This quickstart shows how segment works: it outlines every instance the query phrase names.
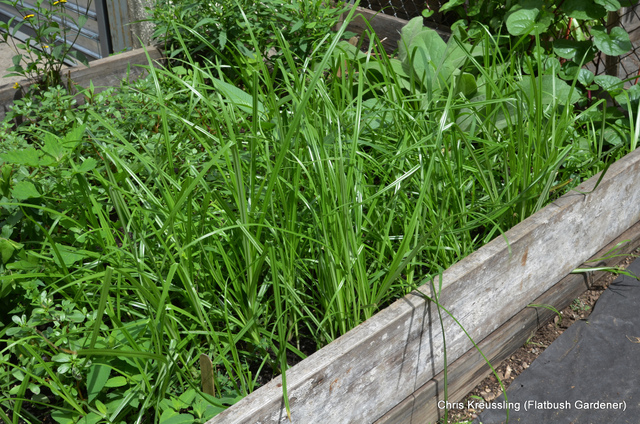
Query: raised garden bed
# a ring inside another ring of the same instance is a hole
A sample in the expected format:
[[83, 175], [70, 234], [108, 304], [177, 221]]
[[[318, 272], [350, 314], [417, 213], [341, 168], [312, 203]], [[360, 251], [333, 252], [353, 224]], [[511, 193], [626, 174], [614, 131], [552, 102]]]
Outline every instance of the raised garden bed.
[[[145, 74], [144, 68], [136, 65], [148, 65], [149, 61], [146, 54], [155, 63], [161, 63], [163, 56], [161, 52], [157, 47], [152, 46], [145, 49], [137, 49], [91, 62], [90, 68], [82, 65], [65, 70], [62, 80], [67, 87], [70, 80], [74, 86], [89, 87], [91, 82], [96, 88], [95, 92], [100, 92], [102, 87], [117, 87], [123, 79], [135, 80]], [[0, 90], [0, 120], [4, 119], [9, 107], [13, 102], [17, 91], [9, 84]], [[17, 84], [27, 87], [31, 81], [25, 80]], [[82, 96], [77, 96], [78, 102], [83, 102]]]
[[[409, 21], [361, 7], [356, 7], [355, 18], [347, 25], [347, 30], [361, 36], [371, 28], [379, 37], [383, 46], [389, 54], [398, 48], [398, 44], [401, 38], [400, 34], [401, 30]], [[447, 42], [451, 34], [448, 28], [443, 28], [439, 26], [427, 24], [428, 26], [437, 31], [440, 36]], [[365, 40], [364, 46], [368, 46], [368, 40]]]
[[[490, 359], [500, 360], [518, 347], [552, 313], [543, 308], [533, 309], [529, 304], [546, 303], [560, 309], [588, 287], [589, 281], [598, 275], [569, 275], [590, 258], [597, 258], [622, 239], [630, 239], [629, 251], [638, 245], [640, 210], [640, 153], [635, 151], [612, 165], [599, 183], [597, 175], [445, 271], [435, 286], [440, 286], [439, 301], [459, 322]], [[445, 334], [447, 363], [454, 364], [448, 374], [449, 402], [460, 400], [473, 385], [487, 373], [484, 361], [462, 329], [444, 312], [422, 296], [436, 296], [428, 284], [411, 293], [292, 368], [286, 374], [292, 422], [434, 422], [443, 411], [437, 407], [437, 401], [443, 399], [444, 350], [442, 326]], [[280, 376], [214, 418], [207, 423], [287, 422]]]
[[[218, 194], [226, 190], [219, 176], [226, 175], [227, 170], [214, 160], [204, 161], [205, 146], [215, 153], [221, 141], [234, 137], [238, 141], [227, 147], [246, 147], [253, 139], [265, 142], [253, 147], [266, 148], [264, 158], [271, 158], [272, 147], [283, 149], [272, 158], [278, 157], [276, 164], [279, 167], [288, 154], [299, 149], [300, 153], [310, 150], [301, 144], [292, 144], [295, 139], [289, 137], [284, 142], [270, 144], [277, 139], [277, 131], [267, 132], [280, 124], [287, 137], [299, 132], [299, 128], [325, 129], [345, 116], [345, 122], [352, 118], [356, 127], [362, 123], [361, 116], [368, 115], [369, 122], [361, 153], [373, 154], [372, 144], [366, 140], [381, 140], [375, 128], [397, 125], [399, 132], [385, 131], [389, 156], [397, 156], [395, 140], [402, 137], [403, 131], [424, 131], [424, 128], [411, 129], [411, 125], [398, 125], [401, 119], [377, 119], [374, 113], [347, 117], [352, 103], [341, 104], [341, 109], [327, 108], [328, 121], [304, 121], [309, 114], [322, 107], [322, 103], [310, 103], [308, 109], [296, 109], [293, 114], [299, 121], [285, 125], [276, 118], [269, 119], [270, 116], [288, 115], [284, 111], [291, 106], [288, 101], [266, 112], [264, 122], [255, 119], [259, 110], [266, 110], [267, 101], [283, 95], [267, 84], [267, 96], [259, 97], [256, 80], [245, 80], [241, 86], [246, 92], [231, 84], [210, 75], [205, 77], [205, 70], [197, 66], [178, 66], [171, 70], [162, 70], [171, 85], [156, 89], [137, 109], [126, 110], [132, 102], [124, 101], [108, 112], [87, 111], [100, 124], [92, 127], [102, 132], [93, 139], [106, 142], [95, 146], [101, 149], [92, 161], [86, 159], [86, 168], [93, 172], [98, 163], [111, 161], [112, 166], [104, 169], [110, 177], [114, 171], [117, 178], [107, 181], [98, 171], [91, 173], [95, 179], [108, 188], [106, 197], [100, 197], [100, 205], [105, 205], [104, 234], [109, 235], [110, 243], [89, 243], [81, 236], [79, 242], [73, 234], [65, 234], [66, 252], [82, 248], [82, 257], [96, 256], [95, 250], [103, 252], [109, 248], [118, 253], [147, 243], [151, 250], [159, 249], [163, 259], [154, 264], [154, 277], [146, 281], [143, 290], [131, 290], [142, 301], [137, 303], [133, 295], [125, 302], [136, 307], [149, 301], [155, 311], [168, 311], [170, 319], [163, 315], [163, 325], [149, 325], [148, 317], [130, 321], [139, 316], [138, 311], [130, 315], [128, 309], [117, 307], [117, 314], [107, 311], [112, 322], [119, 322], [122, 308], [129, 320], [126, 325], [140, 325], [154, 333], [158, 353], [151, 353], [148, 346], [134, 343], [138, 333], [126, 341], [136, 346], [131, 355], [144, 357], [155, 362], [156, 368], [146, 368], [141, 375], [163, 376], [165, 388], [171, 388], [171, 392], [162, 393], [162, 399], [155, 399], [151, 393], [138, 391], [138, 404], [130, 403], [123, 390], [108, 390], [110, 395], [122, 395], [105, 409], [132, 408], [139, 416], [150, 410], [150, 414], [162, 414], [160, 420], [173, 420], [174, 416], [196, 411], [196, 408], [202, 413], [204, 397], [198, 397], [193, 384], [197, 384], [198, 372], [193, 358], [219, 354], [213, 361], [218, 361], [214, 367], [209, 363], [210, 371], [221, 371], [220, 361], [229, 361], [224, 357], [229, 351], [215, 337], [227, 330], [228, 345], [242, 350], [253, 348], [241, 339], [248, 326], [234, 335], [229, 324], [227, 312], [225, 323], [218, 316], [213, 326], [207, 319], [212, 317], [218, 299], [230, 299], [226, 286], [224, 292], [219, 292], [213, 283], [227, 283], [224, 281], [230, 273], [222, 270], [219, 279], [217, 274], [200, 274], [194, 267], [199, 252], [192, 254], [180, 247], [180, 244], [165, 245], [168, 232], [181, 227], [173, 222], [188, 222], [189, 228], [197, 230], [194, 232], [188, 229], [184, 245], [187, 250], [197, 242], [212, 239], [226, 223], [213, 219], [218, 215], [209, 209], [211, 197], [199, 197], [202, 193]], [[573, 191], [447, 270], [435, 282], [436, 292], [429, 285], [399, 300], [361, 325], [286, 372], [293, 422], [403, 422], [403, 421], [430, 422], [438, 418], [440, 412], [437, 401], [443, 399], [443, 388], [448, 387], [450, 403], [466, 392], [465, 387], [489, 369], [455, 320], [446, 315], [450, 312], [460, 322], [493, 362], [522, 342], [520, 340], [528, 335], [527, 329], [535, 328], [549, 312], [526, 307], [531, 303], [547, 303], [560, 308], [562, 303], [575, 297], [574, 293], [584, 288], [584, 277], [565, 278], [562, 286], [553, 285], [587, 259], [602, 254], [597, 252], [609, 243], [618, 244], [618, 240], [613, 240], [626, 230], [634, 234], [632, 238], [637, 241], [637, 230], [627, 230], [639, 220], [637, 185], [638, 159], [635, 153], [615, 164], [593, 193], [581, 194]], [[277, 378], [208, 422], [288, 422], [281, 380]], [[278, 264], [278, 251], [272, 250], [272, 237], [246, 237], [246, 251], [237, 256], [248, 260], [238, 268], [245, 269], [246, 264], [255, 264], [252, 245], [262, 249], [267, 246], [272, 273], [260, 271], [253, 274], [265, 277], [260, 296], [269, 289], [269, 282], [276, 291], [279, 269], [293, 268], [289, 262]], [[94, 297], [100, 292], [101, 300], [111, 296], [110, 280], [116, 261], [105, 262], [106, 284], [101, 275], [88, 267], [78, 267], [86, 275], [80, 294]], [[381, 179], [374, 184], [382, 184], [379, 193], [369, 193], [371, 200], [395, 187], [409, 192], [406, 204], [411, 207], [416, 189], [413, 185], [400, 187], [401, 178], [407, 178], [424, 164], [416, 163], [409, 173], [404, 168], [395, 182], [383, 183]], [[256, 334], [262, 343], [262, 336], [272, 334], [265, 357], [281, 348], [279, 354], [281, 368], [285, 369], [288, 351], [282, 348], [286, 343], [287, 332], [278, 329], [281, 339], [273, 339], [275, 330], [270, 328]], [[238, 181], [243, 179], [243, 162], [249, 161], [249, 174], [254, 164], [261, 166], [255, 159], [254, 149], [232, 151], [237, 168], [234, 171]], [[314, 180], [316, 174], [308, 175], [307, 184], [292, 186], [293, 198], [303, 191], [306, 197], [314, 185], [324, 187], [327, 183], [324, 177], [328, 172], [318, 167], [319, 179]], [[337, 57], [340, 68], [332, 70], [334, 78], [329, 78], [335, 90], [327, 90], [336, 93], [352, 91], [351, 79], [334, 77], [342, 74], [342, 57]], [[171, 316], [174, 304], [183, 306], [190, 303], [203, 320], [182, 329], [177, 328], [196, 315]], [[80, 355], [97, 356], [115, 353], [127, 357], [129, 351], [125, 342], [118, 353], [110, 345], [101, 344], [105, 349], [80, 351]], [[140, 198], [147, 198], [129, 186], [117, 184], [130, 181], [129, 177], [137, 182], [144, 178], [141, 184], [156, 209], [141, 205]], [[238, 239], [229, 239], [229, 243], [201, 251], [219, 252], [223, 255], [206, 257], [213, 264], [228, 251], [236, 248]], [[319, 273], [306, 273], [302, 289], [332, 297], [311, 284], [321, 280]], [[558, 178], [558, 184], [551, 189], [556, 174], [549, 172], [546, 196], [574, 180], [574, 176]], [[149, 230], [158, 222], [151, 220], [138, 222], [138, 217], [152, 211], [155, 216], [164, 215], [168, 219], [160, 225], [154, 235]], [[420, 132], [420, 147], [428, 157], [440, 151], [446, 156], [447, 148], [429, 150], [424, 140], [429, 140], [433, 132]], [[289, 90], [294, 99], [299, 92], [313, 93], [302, 79], [300, 85], [281, 84], [286, 93]], [[291, 182], [291, 174], [259, 174], [266, 181]], [[106, 369], [95, 365], [92, 372], [105, 373], [105, 379], [120, 371], [110, 360]], [[358, 109], [373, 113], [377, 108], [376, 102], [361, 103], [363, 96], [357, 96]], [[372, 75], [347, 71], [348, 78], [360, 75], [367, 84], [377, 81], [374, 68]], [[13, 334], [32, 330], [19, 317], [13, 320], [19, 327], [12, 327]], [[310, 135], [304, 140], [310, 144], [322, 146], [328, 138]], [[274, 211], [288, 208], [275, 197], [261, 202], [266, 205], [269, 200]], [[203, 219], [197, 221], [207, 226], [191, 227], [193, 210], [200, 210]], [[393, 240], [405, 240], [405, 235], [415, 231], [403, 228], [407, 233], [395, 232], [384, 235]], [[261, 225], [263, 218], [238, 225], [245, 231]], [[327, 269], [340, 268], [349, 256], [338, 256], [336, 262], [329, 262]], [[402, 250], [391, 259], [399, 264], [396, 269], [399, 275], [404, 267]], [[136, 125], [120, 129], [111, 124], [127, 118]], [[145, 167], [131, 168], [129, 160], [139, 154]], [[103, 386], [89, 386], [98, 406]], [[222, 390], [220, 399], [225, 406], [238, 399], [224, 396], [232, 390]], [[280, 228], [292, 221], [277, 215], [273, 228]], [[252, 381], [248, 388], [242, 388], [244, 394], [263, 383], [262, 376]], [[318, 72], [312, 76], [312, 86], [326, 76], [321, 65]], [[345, 187], [363, 183], [362, 186], [368, 189], [371, 184], [365, 180], [347, 180]], [[388, 168], [393, 161], [380, 161], [381, 174], [394, 173]], [[522, 154], [544, 150], [545, 144], [534, 148], [530, 143], [527, 149], [518, 150]], [[245, 192], [238, 192], [238, 210], [245, 210]], [[118, 284], [127, 279], [134, 280], [129, 271], [118, 272]], [[418, 185], [418, 191], [440, 183], [436, 178]], [[582, 191], [593, 189], [597, 181], [595, 178], [577, 189]], [[79, 210], [87, 222], [95, 218], [92, 210]], [[327, 235], [327, 240], [340, 240], [338, 237], [344, 226]], [[399, 108], [412, 104], [412, 98], [400, 97]], [[113, 154], [111, 145], [123, 150], [126, 160]], [[209, 167], [215, 166], [221, 169], [218, 175], [209, 179]], [[388, 262], [382, 257], [378, 275], [385, 274]], [[430, 217], [415, 215], [410, 221], [422, 224]], [[229, 378], [246, 370], [227, 367]], [[185, 355], [181, 364], [174, 360], [174, 349]], [[324, 163], [313, 156], [302, 162], [317, 165]], [[378, 304], [378, 300], [362, 302], [362, 310]], [[364, 298], [360, 293], [344, 303], [350, 305]], [[170, 101], [172, 95], [188, 93], [191, 97]], [[256, 301], [250, 303], [259, 306], [271, 301], [255, 296]], [[238, 291], [243, 294], [253, 290], [254, 277], [247, 280], [252, 286]], [[190, 184], [186, 183], [198, 165], [197, 179]], [[429, 300], [437, 298], [447, 311], [446, 313]], [[201, 424], [218, 411], [209, 411], [206, 417], [199, 415]], [[282, 316], [278, 299], [272, 315]], [[192, 405], [188, 401], [177, 403], [177, 396], [191, 397]], [[59, 192], [49, 192], [42, 199], [55, 199]], [[425, 267], [414, 267], [417, 274], [426, 275]], [[606, 210], [613, 204], [626, 211], [621, 215], [619, 210]], [[253, 380], [255, 369], [247, 369], [248, 380]], [[180, 391], [182, 381], [190, 382], [190, 388]], [[418, 108], [414, 117], [423, 120], [424, 113]], [[257, 309], [249, 322], [254, 322], [262, 312]], [[452, 364], [448, 369], [448, 381], [443, 381], [446, 364]], [[131, 269], [139, 269], [141, 261], [132, 261]], [[381, 203], [371, 203], [370, 210], [377, 211]], [[518, 222], [518, 214], [509, 212], [507, 216]], [[294, 79], [304, 74], [295, 70], [290, 73]], [[333, 175], [341, 182], [342, 167]], [[334, 313], [326, 310], [320, 313], [330, 319]], [[133, 380], [130, 383], [132, 392], [140, 387]], [[547, 140], [545, 137], [532, 137], [535, 143]], [[159, 186], [175, 187], [176, 190], [162, 191]], [[179, 259], [182, 262], [173, 264], [163, 258]], [[457, 138], [452, 137], [449, 145], [454, 150]], [[189, 295], [188, 302], [181, 303], [180, 296]], [[329, 63], [329, 55], [323, 56], [323, 66]], [[444, 210], [430, 205], [423, 210]], [[96, 101], [96, 105], [104, 105], [112, 100]], [[224, 211], [232, 217], [234, 210], [228, 207]], [[76, 407], [81, 416], [86, 414], [83, 407]], [[180, 382], [165, 377], [179, 375]], [[328, 151], [326, 157], [334, 158], [335, 151]], [[568, 125], [557, 130], [563, 136]], [[57, 134], [47, 148], [56, 145]], [[21, 158], [9, 157], [21, 166]], [[73, 197], [72, 209], [81, 197]], [[65, 261], [56, 253], [61, 268]], [[338, 250], [348, 243], [336, 242]], [[225, 117], [226, 127], [216, 118]], [[207, 400], [207, 407], [213, 407], [214, 400]], [[381, 94], [372, 89], [371, 94], [376, 98]], [[436, 237], [427, 246], [439, 244]], [[370, 280], [362, 278], [363, 286], [370, 284]], [[159, 172], [147, 173], [154, 165]], [[354, 233], [358, 241], [365, 233]], [[291, 251], [302, 251], [301, 243]], [[514, 190], [513, 195], [516, 200], [521, 192]], [[333, 200], [333, 193], [327, 193], [326, 199]], [[528, 104], [540, 110], [542, 104]], [[72, 257], [68, 259], [70, 265], [78, 261]], [[98, 338], [99, 325], [92, 332]], [[378, 225], [378, 220], [369, 221], [373, 227]], [[25, 195], [14, 189], [17, 198]], [[58, 186], [75, 187], [69, 182]], [[312, 97], [306, 95], [303, 100], [311, 102]], [[529, 171], [529, 165], [523, 165], [524, 173]], [[163, 193], [162, 197], [154, 198], [152, 194]], [[387, 59], [385, 53], [374, 57]], [[405, 294], [408, 290], [402, 286], [400, 293]], [[143, 158], [139, 149], [147, 149]], [[51, 162], [46, 159], [43, 166], [50, 166]], [[318, 262], [312, 254], [309, 262]], [[316, 252], [322, 256], [323, 245]], [[117, 286], [117, 296], [121, 296], [120, 286]], [[66, 134], [67, 130], [50, 132]], [[182, 237], [177, 231], [171, 237]], [[247, 102], [249, 91], [254, 96]], [[198, 159], [190, 162], [190, 154]], [[467, 169], [461, 161], [459, 169]], [[200, 191], [194, 198], [196, 185]], [[145, 54], [141, 63], [148, 63]], [[147, 123], [146, 131], [138, 132]], [[265, 124], [265, 134], [259, 125]], [[198, 329], [198, 339], [192, 329]], [[301, 357], [312, 349], [299, 353]], [[342, 43], [341, 48], [353, 47]], [[92, 232], [97, 224], [88, 227]], [[367, 247], [362, 243], [359, 252]], [[203, 391], [212, 394], [213, 388]], [[213, 87], [203, 81], [214, 82]], [[326, 216], [322, 208], [318, 214]], [[95, 315], [102, 318], [102, 310]], [[110, 210], [114, 205], [121, 210]], [[278, 372], [271, 360], [274, 373]], [[347, 134], [337, 130], [341, 137]], [[487, 234], [484, 243], [492, 237]], [[422, 240], [417, 246], [426, 246]], [[123, 264], [130, 259], [122, 257]], [[475, 198], [468, 203], [473, 207]], [[464, 251], [468, 255], [474, 248]], [[344, 201], [341, 206], [354, 201]], [[411, 284], [422, 279], [412, 279]], [[334, 334], [344, 334], [345, 329]], [[242, 365], [244, 358], [236, 361]], [[315, 214], [315, 207], [308, 207]], [[268, 363], [266, 358], [260, 367]], [[470, 189], [463, 185], [462, 191]], [[158, 291], [162, 285], [163, 295]], [[199, 168], [204, 163], [208, 168]], [[186, 116], [194, 121], [182, 119]], [[432, 260], [424, 259], [423, 264]], [[196, 293], [206, 295], [201, 298]], [[373, 299], [383, 299], [384, 295]], [[71, 173], [61, 176], [67, 178]]]

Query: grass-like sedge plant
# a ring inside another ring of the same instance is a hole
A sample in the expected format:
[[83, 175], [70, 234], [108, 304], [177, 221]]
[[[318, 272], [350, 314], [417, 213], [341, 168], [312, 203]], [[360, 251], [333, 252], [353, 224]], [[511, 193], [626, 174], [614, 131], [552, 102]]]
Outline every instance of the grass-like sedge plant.
[[[303, 358], [372, 316], [380, 308], [413, 289], [538, 210], [563, 187], [567, 189], [600, 169], [579, 169], [586, 163], [600, 166], [602, 147], [591, 131], [599, 122], [577, 121], [570, 90], [558, 90], [530, 76], [545, 73], [540, 64], [506, 51], [488, 32], [478, 47], [466, 51], [466, 70], [475, 74], [479, 88], [474, 98], [466, 98], [454, 89], [455, 79], [435, 91], [433, 82], [415, 80], [388, 58], [376, 36], [359, 54], [340, 42], [340, 33], [326, 36], [311, 56], [300, 63], [282, 36], [277, 39], [278, 58], [269, 67], [263, 60], [238, 53], [225, 63], [188, 56], [168, 69], [149, 68], [154, 89], [144, 93], [147, 102], [130, 112], [157, 118], [157, 137], [145, 141], [92, 110], [86, 118], [101, 123], [100, 135], [79, 126], [73, 149], [52, 173], [67, 183], [69, 199], [57, 207], [20, 202], [25, 217], [48, 213], [54, 225], [37, 227], [47, 236], [28, 246], [50, 270], [46, 274], [28, 271], [10, 277], [23, 281], [41, 278], [48, 294], [86, 307], [87, 327], [64, 337], [52, 348], [25, 320], [15, 324], [24, 333], [0, 334], [9, 347], [39, 339], [38, 345], [93, 376], [83, 389], [92, 394], [79, 401], [50, 362], [35, 360], [17, 392], [23, 403], [30, 381], [45, 386], [67, 402], [60, 413], [108, 415], [112, 421], [145, 422], [153, 411], [176, 412], [167, 399], [179, 399], [196, 413], [197, 398], [212, 403], [200, 410], [204, 419], [288, 368], [292, 357]], [[217, 400], [199, 391], [197, 365], [201, 353], [209, 354], [214, 362]], [[98, 246], [94, 249], [61, 247], [55, 237], [72, 230], [79, 246]], [[6, 373], [13, 373], [18, 367], [6, 358], [0, 361]], [[29, 413], [14, 402], [14, 420]], [[81, 160], [94, 160], [92, 168], [72, 154], [82, 149]], [[586, 160], [583, 142], [578, 150], [577, 138], [587, 139]], [[91, 208], [75, 208], [80, 201]]]

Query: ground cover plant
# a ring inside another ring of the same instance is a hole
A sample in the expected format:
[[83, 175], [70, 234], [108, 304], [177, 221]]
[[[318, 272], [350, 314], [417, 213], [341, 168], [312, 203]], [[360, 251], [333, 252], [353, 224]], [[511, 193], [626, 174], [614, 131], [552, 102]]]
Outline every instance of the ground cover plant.
[[[626, 106], [626, 114], [577, 88], [577, 78], [561, 79], [561, 68], [528, 53], [524, 40], [541, 43], [535, 31], [507, 41], [488, 30], [472, 41], [460, 31], [447, 43], [414, 19], [405, 28], [397, 57], [389, 59], [375, 36], [369, 45], [356, 47], [343, 41], [344, 29], [319, 38], [303, 56], [276, 27], [268, 37], [278, 55], [264, 62], [261, 35], [252, 31], [245, 16], [247, 55], [236, 44], [226, 56], [191, 54], [191, 45], [213, 53], [221, 48], [192, 26], [172, 24], [179, 53], [168, 69], [149, 68], [149, 78], [98, 94], [87, 88], [84, 106], [76, 107], [73, 96], [58, 86], [18, 101], [1, 128], [0, 274], [0, 416], [5, 422], [54, 420], [60, 423], [203, 422], [293, 364], [360, 323], [394, 299], [417, 287], [634, 148], [637, 141], [631, 128], [638, 114], [635, 93], [618, 85], [607, 87]], [[215, 396], [202, 392], [199, 358], [208, 354], [214, 365]]]

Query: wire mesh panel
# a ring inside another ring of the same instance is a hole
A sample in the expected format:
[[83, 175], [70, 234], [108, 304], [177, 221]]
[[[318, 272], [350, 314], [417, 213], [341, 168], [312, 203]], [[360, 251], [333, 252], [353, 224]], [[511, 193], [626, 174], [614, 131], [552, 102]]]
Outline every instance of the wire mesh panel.
[[629, 34], [631, 42], [633, 46], [632, 50], [619, 58], [617, 76], [623, 79], [627, 79], [639, 75], [640, 67], [640, 3], [630, 7], [626, 7], [621, 10], [619, 18], [619, 25]]
[[376, 11], [402, 19], [408, 20], [421, 15], [424, 10], [432, 10], [437, 11], [448, 0], [366, 0], [360, 0], [360, 7]]

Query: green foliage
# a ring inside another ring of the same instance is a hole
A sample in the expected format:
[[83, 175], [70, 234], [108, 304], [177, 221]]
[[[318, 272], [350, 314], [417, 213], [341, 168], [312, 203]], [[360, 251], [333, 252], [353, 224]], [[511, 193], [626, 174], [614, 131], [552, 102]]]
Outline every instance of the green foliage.
[[[494, 34], [507, 33], [521, 42], [523, 50], [550, 57], [554, 54], [564, 59], [564, 67], [572, 67], [578, 69], [593, 59], [598, 51], [611, 56], [618, 56], [629, 51], [631, 47], [628, 34], [620, 27], [605, 29], [607, 12], [617, 12], [622, 6], [631, 6], [629, 1], [587, 0], [567, 0], [560, 3], [548, 0], [523, 0], [498, 3], [491, 0], [480, 0], [473, 2], [468, 6], [463, 2], [452, 0], [442, 6], [441, 12], [448, 12], [456, 15], [460, 18], [453, 26], [454, 30], [467, 34], [470, 39], [479, 39], [482, 33], [487, 30]], [[542, 50], [536, 52], [536, 46], [531, 42], [527, 43], [525, 37], [534, 35], [540, 37]]]
[[[523, 54], [519, 41], [485, 33], [474, 45], [461, 31], [446, 44], [415, 20], [404, 30], [398, 58], [388, 58], [375, 35], [365, 52], [341, 40], [344, 30], [332, 36], [323, 50], [312, 51], [302, 63], [281, 30], [273, 29], [274, 47], [282, 54], [266, 62], [259, 49], [248, 55], [233, 55], [223, 64], [188, 55], [190, 42], [202, 43], [203, 50], [216, 51], [215, 44], [187, 28], [176, 46], [184, 52], [169, 69], [149, 67], [149, 78], [98, 93], [90, 86], [81, 106], [59, 86], [18, 101], [0, 128], [0, 290], [0, 405], [11, 420], [49, 418], [59, 423], [97, 422], [204, 422], [275, 375], [285, 373], [294, 358], [301, 359], [372, 316], [382, 306], [422, 284], [595, 173], [635, 146], [628, 130], [637, 120], [589, 99], [576, 86], [578, 80], [604, 85], [633, 111], [640, 97], [635, 90], [622, 90], [621, 81], [569, 72], [539, 50], [540, 38], [534, 36], [535, 54]], [[212, 357], [216, 398], [200, 392], [199, 355]]]
[[[83, 27], [87, 19], [85, 15], [73, 16], [68, 12], [65, 6], [68, 0], [38, 0], [34, 3], [27, 4], [24, 0], [0, 0], [0, 2], [16, 8], [20, 12], [20, 17], [12, 17], [6, 22], [0, 22], [0, 42], [11, 46], [17, 54], [13, 58], [13, 66], [8, 69], [7, 77], [20, 76], [29, 79], [41, 90], [58, 85], [61, 80], [60, 72], [66, 60], [74, 59], [88, 66], [87, 58], [80, 52], [72, 49], [80, 31], [74, 31], [74, 35], [70, 36], [68, 26], [75, 27], [79, 29]], [[22, 43], [18, 43], [8, 35], [15, 35], [23, 26], [28, 24], [33, 30], [33, 35], [28, 37]], [[16, 88], [27, 89], [16, 85]], [[86, 8], [91, 4], [90, 0]], [[59, 22], [65, 22], [64, 26]]]
[[[247, 0], [225, 0], [218, 2], [208, 2], [197, 0], [180, 0], [176, 1], [156, 0], [155, 6], [152, 10], [152, 19], [156, 27], [154, 37], [164, 42], [171, 57], [188, 54], [213, 60], [214, 56], [224, 61], [231, 55], [241, 54], [250, 58], [263, 57], [275, 58], [283, 53], [277, 42], [276, 31], [280, 32], [287, 43], [287, 51], [301, 62], [316, 48], [324, 48], [321, 42], [336, 24], [342, 11], [339, 5], [332, 5], [321, 0], [304, 1], [300, 0], [269, 0], [258, 2]], [[188, 29], [196, 30], [209, 44], [194, 36]]]

